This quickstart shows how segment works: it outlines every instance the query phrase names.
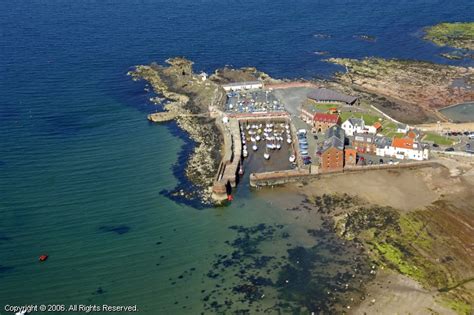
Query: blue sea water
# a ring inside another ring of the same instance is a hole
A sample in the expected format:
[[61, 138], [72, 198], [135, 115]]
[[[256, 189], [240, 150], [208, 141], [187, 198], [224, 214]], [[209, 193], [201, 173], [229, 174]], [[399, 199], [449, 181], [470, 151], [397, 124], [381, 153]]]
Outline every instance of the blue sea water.
[[[225, 65], [257, 67], [275, 77], [328, 77], [339, 68], [323, 61], [314, 51], [329, 51], [329, 56], [361, 58], [369, 55], [390, 58], [411, 58], [456, 65], [472, 65], [472, 61], [448, 61], [438, 55], [450, 49], [437, 47], [421, 39], [423, 27], [444, 21], [469, 21], [474, 11], [473, 1], [355, 1], [279, 0], [271, 1], [213, 0], [191, 1], [147, 0], [111, 1], [26, 0], [0, 2], [0, 307], [6, 304], [138, 304], [142, 313], [195, 314], [203, 310], [201, 291], [209, 289], [205, 275], [215, 255], [226, 250], [225, 241], [233, 238], [230, 225], [284, 224], [291, 233], [293, 244], [308, 244], [308, 240], [300, 235], [312, 222], [299, 222], [286, 213], [282, 206], [268, 206], [268, 195], [250, 194], [245, 183], [239, 187], [236, 203], [226, 208], [200, 210], [171, 201], [159, 192], [173, 189], [179, 181], [173, 168], [187, 141], [174, 124], [152, 125], [145, 120], [146, 114], [155, 110], [142, 83], [132, 82], [126, 73], [132, 66], [166, 59], [178, 55], [193, 59], [196, 69], [210, 72]], [[45, 251], [51, 256], [47, 263], [39, 264], [36, 257]], [[364, 34], [375, 36], [376, 42], [362, 41], [355, 36]], [[192, 268], [196, 268], [180, 281], [178, 275]], [[330, 38], [316, 38], [314, 34], [327, 34]]]

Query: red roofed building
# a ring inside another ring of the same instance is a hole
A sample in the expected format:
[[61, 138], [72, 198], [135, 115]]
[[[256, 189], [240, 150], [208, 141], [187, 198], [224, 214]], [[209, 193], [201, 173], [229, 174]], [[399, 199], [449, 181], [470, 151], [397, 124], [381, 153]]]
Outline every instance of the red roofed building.
[[319, 133], [324, 132], [329, 128], [335, 125], [339, 125], [340, 123], [340, 119], [339, 115], [335, 114], [317, 113], [313, 115], [313, 126], [315, 131]]
[[392, 147], [402, 149], [413, 149], [413, 143], [414, 143], [413, 139], [409, 138], [396, 138], [394, 137], [392, 141]]
[[377, 150], [377, 155], [394, 157], [398, 159], [426, 160], [429, 158], [429, 151], [428, 146], [419, 142], [415, 141], [411, 138], [406, 137], [404, 138], [398, 138], [394, 137], [390, 146], [386, 147], [382, 150]]
[[373, 126], [376, 130], [377, 131], [383, 130], [382, 129], [382, 124], [379, 122], [375, 122], [373, 125]]

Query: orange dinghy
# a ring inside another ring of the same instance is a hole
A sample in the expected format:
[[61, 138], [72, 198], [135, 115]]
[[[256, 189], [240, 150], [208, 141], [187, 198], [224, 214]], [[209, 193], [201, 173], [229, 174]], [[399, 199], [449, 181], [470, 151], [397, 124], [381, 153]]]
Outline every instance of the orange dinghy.
[[48, 255], [46, 254], [44, 254], [39, 257], [39, 261], [42, 262], [46, 261], [48, 259]]

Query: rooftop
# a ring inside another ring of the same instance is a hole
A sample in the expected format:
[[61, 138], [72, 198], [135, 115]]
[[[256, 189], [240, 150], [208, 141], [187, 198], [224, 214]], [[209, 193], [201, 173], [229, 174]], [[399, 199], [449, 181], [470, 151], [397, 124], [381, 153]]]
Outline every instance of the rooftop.
[[413, 147], [413, 143], [414, 143], [413, 139], [409, 138], [396, 138], [394, 137], [392, 141], [392, 146], [397, 148], [408, 149], [412, 149]]
[[339, 119], [339, 115], [335, 114], [320, 113], [316, 113], [313, 119], [316, 121], [321, 121], [328, 122], [337, 123]]
[[340, 126], [336, 125], [331, 127], [326, 131], [326, 139], [323, 144], [322, 151], [320, 152], [324, 152], [329, 149], [334, 147], [340, 150], [344, 150], [344, 131]]
[[359, 98], [356, 97], [347, 95], [333, 90], [322, 88], [313, 91], [308, 94], [307, 97], [314, 100], [319, 101], [339, 101], [347, 103], [352, 104]]
[[361, 127], [365, 125], [365, 123], [363, 119], [359, 118], [356, 118], [352, 117], [347, 119], [354, 127], [357, 126], [361, 126]]

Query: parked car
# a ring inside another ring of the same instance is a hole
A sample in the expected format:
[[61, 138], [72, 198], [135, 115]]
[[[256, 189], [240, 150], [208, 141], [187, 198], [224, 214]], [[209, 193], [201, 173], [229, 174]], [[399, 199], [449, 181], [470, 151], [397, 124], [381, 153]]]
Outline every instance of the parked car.
[[444, 150], [447, 152], [451, 152], [455, 151], [455, 149], [451, 147], [447, 148]]
[[435, 143], [434, 142], [432, 146], [438, 148], [439, 146], [439, 145]]
[[384, 163], [384, 160], [383, 159], [379, 159], [379, 163], [382, 164]]
[[368, 162], [369, 165], [372, 165], [373, 163], [372, 159], [371, 161], [370, 159]]
[[308, 149], [308, 145], [304, 143], [300, 143], [299, 146], [300, 148], [305, 150]]
[[390, 159], [388, 164], [392, 165], [393, 164], [394, 164], [393, 160], [391, 159]]

